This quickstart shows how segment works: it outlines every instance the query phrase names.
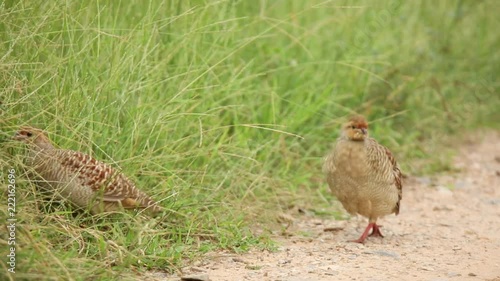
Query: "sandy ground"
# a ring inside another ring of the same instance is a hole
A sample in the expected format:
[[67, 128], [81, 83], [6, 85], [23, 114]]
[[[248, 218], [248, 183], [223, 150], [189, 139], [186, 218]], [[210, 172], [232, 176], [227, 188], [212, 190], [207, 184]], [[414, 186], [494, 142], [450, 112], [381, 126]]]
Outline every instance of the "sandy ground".
[[[308, 233], [307, 237], [299, 235], [279, 239], [281, 246], [277, 252], [255, 251], [240, 255], [225, 253], [212, 253], [194, 264], [183, 269], [183, 276], [198, 276], [196, 280], [278, 280], [289, 281], [322, 280], [471, 280], [500, 280], [500, 132], [489, 132], [474, 140], [470, 140], [460, 147], [458, 156], [455, 160], [455, 166], [462, 172], [434, 177], [407, 178], [404, 183], [403, 199], [399, 216], [391, 215], [380, 220], [385, 238], [370, 237], [363, 245], [346, 241], [359, 237], [366, 224], [366, 219], [354, 217], [346, 221], [324, 220], [305, 215], [292, 214], [294, 221], [288, 232], [295, 233]], [[173, 276], [167, 280], [180, 280]], [[324, 231], [326, 227], [337, 230]]]

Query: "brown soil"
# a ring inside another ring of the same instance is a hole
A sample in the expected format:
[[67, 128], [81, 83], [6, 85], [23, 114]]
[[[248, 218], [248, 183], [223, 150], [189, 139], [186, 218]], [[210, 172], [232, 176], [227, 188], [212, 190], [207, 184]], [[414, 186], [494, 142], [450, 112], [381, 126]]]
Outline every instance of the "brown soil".
[[[489, 132], [461, 146], [454, 164], [461, 172], [433, 177], [411, 177], [405, 180], [400, 214], [379, 219], [385, 238], [369, 237], [364, 245], [346, 241], [357, 238], [367, 225], [366, 219], [354, 217], [347, 221], [324, 220], [304, 215], [293, 215], [294, 222], [289, 231], [298, 235], [279, 239], [281, 246], [277, 252], [255, 251], [240, 255], [225, 253], [212, 253], [203, 260], [183, 269], [183, 276], [192, 275], [216, 281], [223, 280], [281, 280], [285, 281], [316, 280], [500, 280], [500, 133]], [[309, 233], [308, 238], [298, 233]], [[172, 276], [170, 280], [180, 280]]]

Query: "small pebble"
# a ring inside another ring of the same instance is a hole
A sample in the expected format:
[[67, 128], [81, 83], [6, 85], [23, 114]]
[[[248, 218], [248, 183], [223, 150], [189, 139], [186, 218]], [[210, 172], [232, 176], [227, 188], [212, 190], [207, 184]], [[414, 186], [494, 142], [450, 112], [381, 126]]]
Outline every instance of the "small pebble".
[[191, 271], [196, 272], [202, 272], [206, 271], [204, 269], [199, 267], [193, 266], [192, 268], [191, 266]]
[[325, 232], [334, 232], [339, 231], [344, 229], [344, 227], [327, 227], [322, 230]]
[[181, 277], [181, 281], [210, 281], [210, 279], [208, 275], [206, 274], [202, 274], [198, 275], [189, 275]]
[[348, 258], [352, 260], [357, 258], [357, 255], [349, 255]]
[[495, 198], [485, 201], [489, 204], [494, 205], [500, 205], [500, 198]]
[[426, 185], [430, 185], [432, 182], [431, 178], [427, 177], [417, 177], [416, 179], [418, 183]]
[[459, 180], [461, 181], [456, 181], [454, 185], [455, 189], [459, 189], [470, 188], [471, 186], [471, 182], [467, 180]]
[[237, 257], [233, 257], [235, 258], [231, 259], [235, 262], [241, 263], [245, 263], [246, 262], [242, 259]]
[[437, 189], [438, 193], [443, 196], [446, 197], [450, 197], [454, 194], [453, 193], [449, 188], [442, 186], [438, 186]]
[[399, 255], [396, 253], [388, 251], [380, 250], [376, 250], [374, 251], [365, 251], [364, 253], [368, 254], [372, 254], [382, 256], [393, 257], [391, 258], [399, 259]]
[[327, 271], [323, 274], [330, 276], [335, 276], [339, 274], [339, 272], [337, 271]]

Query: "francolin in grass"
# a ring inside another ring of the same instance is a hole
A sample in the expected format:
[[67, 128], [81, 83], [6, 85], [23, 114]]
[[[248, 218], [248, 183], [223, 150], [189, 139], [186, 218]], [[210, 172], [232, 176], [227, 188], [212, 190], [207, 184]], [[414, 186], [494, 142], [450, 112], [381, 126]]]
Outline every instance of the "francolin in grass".
[[368, 136], [368, 125], [364, 117], [357, 115], [352, 117], [341, 127], [341, 135], [337, 140], [332, 150], [325, 160], [323, 168], [330, 189], [350, 214], [359, 214], [369, 219], [369, 223], [362, 235], [352, 242], [363, 243], [367, 236], [383, 236], [380, 230], [380, 226], [376, 224], [378, 218], [394, 213], [398, 215], [402, 196], [402, 175], [399, 167], [391, 151]]
[[162, 209], [148, 196], [137, 188], [132, 181], [123, 174], [112, 167], [95, 159], [90, 156], [80, 152], [55, 148], [51, 142], [41, 129], [29, 127], [21, 127], [15, 134], [14, 139], [28, 144], [28, 156], [27, 163], [42, 179], [46, 187], [55, 194], [68, 200], [78, 207], [89, 210], [94, 214], [105, 212], [118, 211], [122, 209], [145, 209], [153, 215]]

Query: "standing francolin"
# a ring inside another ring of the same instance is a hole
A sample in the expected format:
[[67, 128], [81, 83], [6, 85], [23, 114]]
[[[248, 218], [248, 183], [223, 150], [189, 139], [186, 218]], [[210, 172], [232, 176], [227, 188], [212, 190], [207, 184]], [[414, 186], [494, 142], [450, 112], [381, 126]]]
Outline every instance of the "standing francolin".
[[378, 218], [393, 213], [398, 214], [402, 197], [402, 175], [399, 167], [393, 155], [389, 150], [368, 136], [368, 125], [364, 117], [357, 115], [352, 117], [341, 127], [341, 135], [337, 140], [332, 150], [325, 160], [323, 168], [330, 189], [350, 214], [359, 214], [369, 219], [369, 223], [362, 235], [352, 242], [363, 243], [367, 236], [378, 236], [383, 237], [379, 227], [376, 223]]

